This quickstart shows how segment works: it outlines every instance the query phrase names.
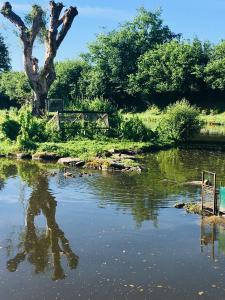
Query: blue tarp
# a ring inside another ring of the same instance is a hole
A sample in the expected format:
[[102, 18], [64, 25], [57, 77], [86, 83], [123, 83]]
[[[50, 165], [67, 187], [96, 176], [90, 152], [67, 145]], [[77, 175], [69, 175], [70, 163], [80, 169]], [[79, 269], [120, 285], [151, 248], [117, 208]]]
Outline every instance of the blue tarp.
[[219, 211], [221, 212], [225, 212], [225, 187], [220, 187], [220, 206]]

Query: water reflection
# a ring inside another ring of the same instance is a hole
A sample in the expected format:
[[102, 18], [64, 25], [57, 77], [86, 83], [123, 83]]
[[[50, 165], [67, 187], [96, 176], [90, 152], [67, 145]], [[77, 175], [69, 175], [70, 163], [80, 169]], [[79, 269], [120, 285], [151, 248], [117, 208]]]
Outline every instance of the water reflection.
[[[65, 256], [67, 260], [70, 269], [75, 269], [77, 266], [79, 257], [74, 253], [70, 246], [69, 240], [65, 236], [64, 232], [60, 228], [56, 221], [56, 214], [57, 202], [49, 189], [48, 177], [46, 175], [45, 167], [26, 163], [23, 164], [17, 163], [17, 170], [25, 181], [32, 187], [32, 191], [28, 201], [25, 213], [25, 228], [20, 234], [20, 242], [17, 247], [19, 250], [17, 254], [11, 259], [7, 261], [7, 269], [11, 272], [15, 272], [21, 263], [26, 260], [35, 267], [35, 273], [39, 273], [44, 272], [49, 269], [52, 269], [52, 279], [55, 280], [64, 279], [66, 276], [62, 266], [62, 257]], [[35, 222], [36, 217], [41, 215], [44, 216], [46, 223], [46, 230], [39, 229]], [[8, 175], [13, 173], [8, 172], [12, 169], [8, 161], [4, 168], [5, 172], [1, 174]], [[7, 248], [8, 249], [12, 248], [12, 242], [9, 238]], [[35, 169], [34, 174], [30, 171]], [[12, 251], [8, 251], [9, 255]], [[17, 173], [14, 170], [13, 174]]]
[[201, 230], [201, 252], [206, 254], [213, 259], [215, 259], [221, 254], [225, 255], [225, 224], [223, 225], [213, 223], [209, 224], [207, 218], [203, 217], [202, 216], [200, 228]]
[[[195, 201], [200, 199], [200, 192], [199, 188], [182, 184], [187, 181], [198, 180], [203, 169], [215, 170], [220, 178], [225, 172], [225, 154], [219, 152], [189, 151], [176, 149], [147, 155], [143, 160], [147, 170], [141, 174], [127, 174], [92, 171], [92, 176], [78, 176], [79, 169], [75, 178], [65, 178], [62, 171], [58, 170], [56, 166], [46, 165], [35, 162], [23, 162], [0, 159], [0, 231], [1, 235], [0, 246], [0, 258], [6, 267], [0, 269], [0, 299], [90, 299], [151, 299], [197, 299], [200, 290], [210, 299], [224, 299], [224, 275], [219, 271], [224, 267], [225, 258], [221, 258], [216, 266], [216, 257], [225, 252], [224, 227], [201, 223], [201, 249], [207, 256], [201, 255], [199, 236], [199, 215], [186, 215], [183, 210], [176, 210], [172, 208], [175, 202]], [[216, 282], [222, 289], [210, 290], [211, 285]], [[67, 275], [66, 279], [57, 284], [51, 280], [63, 279]], [[79, 266], [76, 270], [77, 276], [69, 269], [76, 269], [79, 259]], [[51, 177], [54, 170], [58, 171], [56, 177]], [[74, 251], [82, 255], [80, 260]], [[206, 258], [214, 257], [213, 263]], [[73, 249], [76, 240], [77, 246]], [[219, 264], [221, 268], [216, 271]]]

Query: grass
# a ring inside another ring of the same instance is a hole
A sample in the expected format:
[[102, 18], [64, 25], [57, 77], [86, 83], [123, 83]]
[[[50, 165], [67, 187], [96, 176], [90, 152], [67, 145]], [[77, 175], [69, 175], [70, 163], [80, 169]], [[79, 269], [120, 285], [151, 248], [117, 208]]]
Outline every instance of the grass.
[[[77, 157], [83, 159], [87, 159], [95, 157], [99, 154], [101, 154], [108, 150], [114, 149], [117, 150], [130, 150], [138, 152], [147, 148], [156, 147], [151, 143], [141, 142], [137, 142], [113, 140], [105, 140], [103, 141], [99, 140], [95, 140], [79, 139], [74, 141], [55, 143], [52, 142], [37, 144], [37, 149], [30, 151], [31, 153], [38, 152], [49, 152], [58, 154], [60, 156], [68, 156]], [[14, 144], [6, 141], [0, 144], [0, 154], [16, 153], [21, 152], [14, 142]]]
[[225, 112], [217, 114], [211, 114], [207, 115], [201, 114], [201, 120], [206, 124], [214, 124], [225, 125]]
[[151, 146], [151, 143], [135, 142], [126, 141], [112, 140], [101, 141], [93, 140], [82, 140], [77, 140], [71, 141], [64, 143], [43, 143], [38, 146], [37, 152], [42, 152], [44, 151], [49, 152], [53, 152], [61, 156], [69, 156], [78, 157], [83, 159], [87, 159], [95, 157], [99, 154], [101, 154], [108, 150], [114, 149], [117, 150], [122, 150], [127, 149], [125, 150], [139, 151], [146, 147]]
[[186, 209], [187, 213], [196, 214], [201, 214], [202, 212], [200, 203], [191, 203], [193, 202], [185, 204], [184, 208]]
[[[202, 113], [201, 115], [200, 113], [200, 119], [203, 121], [204, 125], [201, 131], [201, 135], [208, 136], [225, 136], [225, 112], [217, 114], [212, 113], [207, 115]], [[158, 110], [150, 109], [142, 113], [134, 114], [136, 115], [142, 120], [146, 127], [152, 129], [150, 130], [155, 130], [160, 120], [163, 116], [163, 112]], [[128, 117], [132, 115], [133, 114], [127, 114]]]
[[8, 141], [1, 141], [0, 144], [0, 154], [2, 154], [6, 155], [10, 153], [13, 153], [20, 152], [17, 145], [14, 143], [12, 143]]

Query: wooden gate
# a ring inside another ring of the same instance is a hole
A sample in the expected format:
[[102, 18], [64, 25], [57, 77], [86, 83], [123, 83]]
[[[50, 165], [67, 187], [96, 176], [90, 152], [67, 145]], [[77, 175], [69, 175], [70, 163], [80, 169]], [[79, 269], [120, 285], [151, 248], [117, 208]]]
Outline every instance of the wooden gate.
[[202, 174], [202, 210], [207, 211], [207, 212], [215, 215], [218, 211], [218, 205], [217, 201], [218, 197], [217, 198], [216, 181], [216, 173], [207, 171], [203, 171]]

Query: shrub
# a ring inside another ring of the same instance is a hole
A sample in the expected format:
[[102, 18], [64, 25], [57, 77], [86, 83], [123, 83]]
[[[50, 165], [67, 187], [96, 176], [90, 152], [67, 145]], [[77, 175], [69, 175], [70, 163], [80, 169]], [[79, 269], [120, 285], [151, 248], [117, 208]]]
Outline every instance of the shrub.
[[160, 115], [161, 113], [161, 111], [159, 107], [154, 104], [150, 105], [152, 106], [149, 106], [146, 112], [147, 113], [149, 113], [151, 115]]
[[146, 128], [142, 121], [137, 117], [132, 117], [130, 118], [125, 118], [121, 123], [120, 127], [121, 137], [125, 139], [136, 141], [146, 141], [151, 139], [154, 138], [154, 134], [151, 130]]
[[116, 111], [117, 107], [114, 105], [108, 100], [101, 98], [95, 97], [97, 98], [91, 99], [77, 99], [71, 102], [67, 108], [71, 110], [81, 110], [96, 111], [100, 111], [110, 113], [112, 113]]
[[159, 134], [160, 138], [165, 141], [181, 142], [187, 140], [195, 134], [199, 132], [202, 126], [199, 116], [200, 116], [200, 112], [195, 106], [191, 106], [187, 100], [181, 100], [167, 107], [166, 111], [161, 120], [157, 129]]
[[35, 150], [37, 148], [36, 144], [32, 141], [31, 141], [29, 136], [28, 133], [23, 130], [22, 129], [22, 133], [17, 137], [17, 145], [20, 150]]
[[10, 139], [11, 140], [16, 140], [16, 139], [19, 134], [21, 126], [20, 125], [16, 120], [14, 120], [7, 118], [1, 125], [1, 130], [3, 134], [5, 137]]
[[21, 131], [26, 133], [31, 141], [34, 142], [45, 142], [47, 139], [47, 135], [45, 129], [46, 123], [46, 119], [37, 118], [32, 115], [30, 107], [24, 106], [19, 112], [19, 122], [21, 126]]
[[83, 122], [79, 121], [75, 121], [73, 122], [67, 123], [63, 125], [61, 136], [63, 140], [67, 141], [75, 138], [82, 135]]

